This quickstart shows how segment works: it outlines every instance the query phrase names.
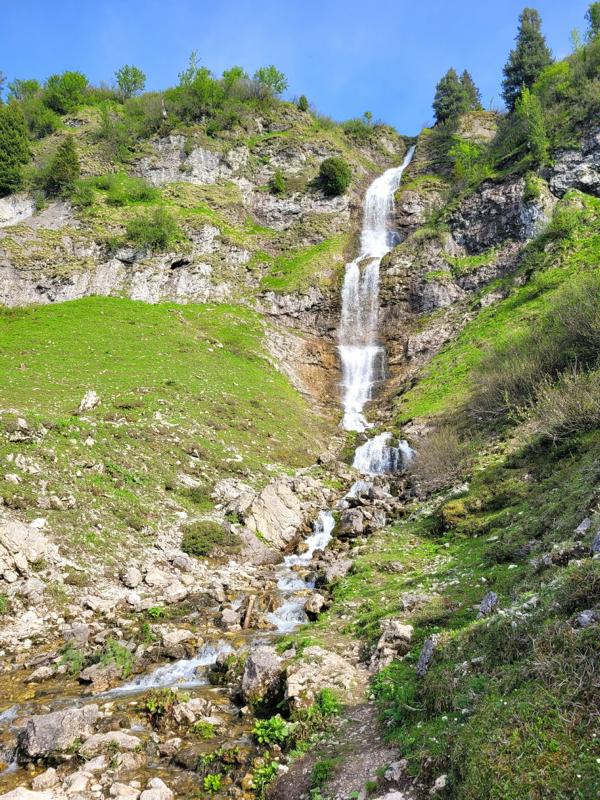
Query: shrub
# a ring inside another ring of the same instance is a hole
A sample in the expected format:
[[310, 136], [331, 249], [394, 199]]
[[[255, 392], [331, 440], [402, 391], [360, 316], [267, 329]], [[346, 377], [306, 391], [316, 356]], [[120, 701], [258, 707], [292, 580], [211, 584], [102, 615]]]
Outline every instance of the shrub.
[[46, 105], [59, 114], [66, 114], [74, 111], [83, 104], [88, 83], [87, 78], [81, 73], [73, 71], [67, 71], [61, 74], [55, 74], [49, 77], [44, 88], [43, 98]]
[[60, 128], [61, 123], [59, 115], [44, 104], [40, 95], [24, 98], [21, 102], [21, 108], [30, 134], [33, 139], [40, 139], [52, 133]]
[[316, 700], [316, 704], [320, 712], [325, 716], [334, 716], [339, 714], [341, 710], [341, 704], [338, 696], [335, 691], [329, 688], [323, 688], [317, 696]]
[[140, 93], [144, 90], [146, 81], [146, 76], [142, 70], [135, 66], [125, 65], [115, 72], [115, 76], [119, 92], [123, 99], [127, 99], [135, 95]]
[[449, 486], [460, 480], [466, 472], [470, 459], [470, 447], [459, 436], [457, 431], [449, 424], [441, 424], [429, 433], [418, 444], [415, 459], [411, 462], [410, 469], [420, 489], [425, 492], [432, 492]]
[[108, 156], [117, 160], [122, 160], [127, 157], [131, 146], [131, 127], [128, 120], [124, 120], [112, 113], [108, 104], [104, 103], [99, 107], [100, 119], [100, 125], [92, 135], [94, 140], [104, 145]]
[[83, 668], [85, 661], [84, 653], [70, 642], [63, 649], [60, 656], [59, 663], [61, 665], [66, 665], [71, 675], [78, 674]]
[[160, 207], [149, 213], [140, 215], [129, 221], [126, 227], [126, 237], [134, 245], [142, 249], [153, 251], [167, 250], [172, 245], [177, 242], [181, 235], [178, 224], [172, 214], [167, 209]]
[[309, 105], [307, 97], [305, 95], [301, 95], [298, 100], [297, 106], [300, 111], [307, 112], [309, 109]]
[[199, 721], [190, 726], [190, 731], [194, 734], [205, 740], [209, 740], [215, 737], [215, 724], [203, 721]]
[[591, 430], [600, 427], [600, 371], [583, 372], [574, 369], [559, 376], [556, 382], [545, 376], [536, 388], [536, 395], [531, 416], [539, 432], [554, 439], [565, 438], [577, 433]]
[[76, 181], [71, 196], [71, 201], [74, 206], [81, 208], [89, 207], [94, 204], [95, 196], [95, 179], [85, 178]]
[[76, 187], [76, 183], [80, 173], [80, 166], [73, 136], [69, 134], [60, 144], [55, 154], [43, 174], [44, 187], [49, 195], [66, 197], [73, 193]]
[[284, 194], [286, 187], [286, 180], [284, 174], [279, 168], [274, 174], [270, 182], [270, 189], [273, 194]]
[[179, 697], [177, 693], [170, 688], [152, 689], [143, 699], [143, 707], [153, 728], [159, 727], [166, 717], [171, 715], [175, 706], [179, 701]]
[[220, 773], [206, 774], [203, 779], [203, 786], [204, 790], [210, 793], [216, 793], [220, 791], [222, 784], [222, 776]]
[[100, 189], [107, 191], [107, 201], [110, 205], [117, 206], [123, 206], [130, 203], [147, 202], [155, 201], [159, 194], [157, 189], [149, 185], [145, 180], [135, 177], [131, 177], [123, 173], [101, 176], [96, 179], [96, 186]]
[[106, 643], [99, 662], [103, 665], [113, 664], [121, 669], [123, 677], [127, 677], [132, 674], [133, 664], [133, 656], [130, 650], [123, 644], [115, 639], [109, 638]]
[[350, 185], [352, 174], [349, 166], [342, 158], [336, 157], [331, 157], [326, 159], [320, 164], [319, 177], [320, 184], [325, 194], [329, 196], [337, 196], [343, 194]]
[[339, 763], [339, 758], [327, 758], [318, 761], [314, 764], [312, 772], [312, 783], [313, 787], [323, 787], [332, 776]]
[[280, 715], [276, 715], [268, 719], [262, 720], [257, 720], [253, 728], [252, 733], [258, 743], [268, 745], [284, 743], [290, 734], [290, 726]]
[[182, 549], [190, 555], [201, 557], [210, 555], [215, 548], [236, 549], [239, 543], [237, 537], [233, 534], [226, 531], [222, 525], [214, 521], [208, 520], [204, 520], [189, 524], [185, 527], [181, 545]]
[[0, 105], [0, 196], [9, 194], [20, 189], [23, 184], [23, 166], [30, 160], [30, 153], [25, 120], [22, 112], [17, 103], [13, 101], [6, 105]]
[[263, 800], [267, 786], [274, 780], [279, 770], [279, 762], [275, 760], [257, 767], [252, 774], [252, 781], [255, 794], [259, 800]]

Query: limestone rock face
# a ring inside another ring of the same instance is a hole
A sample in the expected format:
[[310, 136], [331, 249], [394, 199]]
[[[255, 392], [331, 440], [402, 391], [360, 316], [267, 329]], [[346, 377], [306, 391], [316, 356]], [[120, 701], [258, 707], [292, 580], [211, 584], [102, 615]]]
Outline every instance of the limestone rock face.
[[552, 173], [549, 181], [552, 192], [561, 198], [569, 189], [574, 189], [600, 196], [600, 129], [596, 129], [584, 139], [582, 150], [578, 151], [564, 151], [559, 154], [552, 169]]
[[304, 519], [303, 509], [299, 498], [288, 481], [280, 480], [269, 483], [256, 498], [248, 510], [245, 522], [248, 529], [254, 533], [258, 533], [274, 546], [279, 549], [284, 549], [294, 538]]
[[450, 229], [454, 240], [471, 254], [480, 253], [507, 240], [526, 241], [534, 237], [548, 221], [550, 212], [554, 203], [549, 193], [543, 192], [540, 197], [533, 200], [524, 200], [525, 181], [521, 177], [502, 184], [487, 181], [475, 192], [464, 200], [457, 212], [450, 218]]
[[15, 225], [33, 215], [35, 211], [35, 202], [28, 194], [18, 193], [6, 197], [0, 198], [0, 228]]
[[24, 760], [45, 756], [54, 751], [67, 749], [77, 738], [88, 736], [92, 733], [92, 728], [99, 716], [99, 709], [97, 705], [88, 705], [81, 708], [74, 708], [43, 715], [34, 715], [26, 720], [25, 728], [19, 738], [19, 759]]

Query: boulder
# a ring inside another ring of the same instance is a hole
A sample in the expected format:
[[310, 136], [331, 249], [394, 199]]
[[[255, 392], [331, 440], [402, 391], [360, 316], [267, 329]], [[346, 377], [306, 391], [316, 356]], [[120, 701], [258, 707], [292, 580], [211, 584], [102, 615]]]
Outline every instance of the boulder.
[[304, 605], [304, 609], [309, 619], [313, 621], [316, 620], [326, 604], [326, 599], [322, 594], [315, 592], [312, 596], [308, 598]]
[[285, 690], [285, 696], [292, 708], [303, 708], [311, 705], [320, 691], [325, 688], [330, 688], [345, 694], [358, 684], [360, 679], [360, 673], [350, 662], [341, 656], [317, 646], [310, 646], [303, 651], [301, 659], [288, 665], [287, 670]]
[[78, 680], [82, 683], [89, 684], [88, 692], [94, 694], [104, 692], [116, 684], [123, 677], [123, 671], [121, 667], [111, 663], [106, 665], [98, 664], [94, 664], [84, 669], [79, 675]]
[[416, 667], [416, 673], [419, 678], [423, 678], [427, 673], [434, 656], [437, 642], [437, 635], [433, 635], [426, 638], [423, 644]]
[[80, 708], [74, 708], [43, 715], [35, 715], [25, 720], [25, 727], [19, 737], [18, 746], [18, 752], [19, 760], [27, 760], [45, 756], [55, 751], [65, 750], [77, 739], [88, 736], [92, 733], [92, 729], [99, 716], [99, 710], [97, 705], [88, 705]]
[[486, 593], [479, 606], [478, 618], [480, 618], [491, 615], [496, 610], [498, 603], [498, 597], [496, 593], [492, 591]]
[[182, 659], [192, 654], [195, 649], [196, 636], [190, 630], [184, 629], [176, 629], [160, 628], [161, 644], [165, 654], [169, 657], [175, 659]]
[[32, 788], [36, 791], [45, 791], [54, 787], [59, 783], [59, 777], [56, 769], [51, 767], [35, 777], [32, 781]]
[[284, 671], [282, 667], [281, 660], [274, 648], [267, 646], [262, 646], [253, 651], [246, 662], [241, 683], [241, 694], [245, 703], [264, 703], [268, 705], [275, 701], [281, 693], [283, 684]]
[[293, 490], [293, 483], [287, 479], [279, 479], [269, 483], [252, 503], [246, 512], [245, 521], [247, 527], [253, 534], [258, 534], [270, 544], [279, 549], [284, 549], [296, 537], [298, 529], [302, 526], [304, 519], [302, 505], [298, 496]]
[[140, 800], [173, 800], [174, 796], [173, 793], [160, 778], [155, 777], [148, 782], [148, 787], [140, 796]]
[[77, 411], [80, 414], [93, 409], [99, 406], [101, 402], [100, 398], [97, 393], [93, 390], [88, 390], [80, 402]]
[[140, 740], [135, 736], [126, 733], [122, 731], [112, 731], [105, 733], [91, 735], [84, 743], [80, 749], [81, 755], [85, 758], [91, 758], [100, 754], [105, 750], [133, 751], [137, 749], [141, 744]]
[[344, 511], [341, 516], [337, 530], [337, 534], [339, 538], [353, 538], [362, 536], [365, 531], [364, 520], [364, 516], [362, 510], [358, 508], [351, 508]]
[[141, 572], [137, 567], [132, 566], [129, 567], [122, 573], [121, 578], [122, 583], [128, 588], [133, 589], [137, 587], [141, 584], [143, 577]]
[[392, 662], [394, 659], [402, 657], [408, 653], [411, 647], [412, 638], [414, 631], [413, 626], [408, 624], [403, 623], [398, 620], [385, 620], [380, 623], [382, 632], [371, 659], [370, 665], [371, 671], [378, 671]]

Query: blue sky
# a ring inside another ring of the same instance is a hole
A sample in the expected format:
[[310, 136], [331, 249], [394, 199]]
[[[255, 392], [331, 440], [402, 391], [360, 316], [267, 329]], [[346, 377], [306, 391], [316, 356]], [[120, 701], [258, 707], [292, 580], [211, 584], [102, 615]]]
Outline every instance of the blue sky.
[[[241, 64], [250, 72], [272, 62], [287, 74], [290, 97], [305, 93], [321, 112], [341, 120], [370, 110], [377, 118], [393, 124], [402, 132], [413, 134], [432, 119], [431, 104], [435, 83], [450, 66], [469, 69], [480, 87], [485, 105], [499, 105], [501, 70], [516, 33], [517, 17], [526, 0], [370, 0], [230, 0], [226, 2], [195, 0], [4, 0], [0, 14], [0, 69], [9, 77], [45, 79], [51, 73], [73, 68], [85, 72], [92, 82], [110, 81], [115, 70], [124, 63], [134, 63], [146, 71], [150, 90], [173, 85], [193, 49], [197, 50], [202, 64], [219, 74], [233, 64]], [[570, 52], [570, 32], [575, 26], [583, 31], [588, 0], [528, 0], [541, 13], [548, 42], [557, 58]]]

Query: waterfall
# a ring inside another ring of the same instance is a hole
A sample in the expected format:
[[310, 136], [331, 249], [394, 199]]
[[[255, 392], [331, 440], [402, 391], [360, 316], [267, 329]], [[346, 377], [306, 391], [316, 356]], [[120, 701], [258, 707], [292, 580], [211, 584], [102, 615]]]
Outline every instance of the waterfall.
[[379, 271], [381, 260], [393, 248], [395, 236], [390, 226], [394, 200], [394, 193], [399, 186], [403, 172], [410, 162], [415, 148], [410, 148], [401, 166], [387, 170], [370, 185], [365, 197], [359, 256], [346, 266], [342, 295], [341, 321], [338, 336], [338, 346], [342, 367], [342, 381], [344, 416], [343, 427], [351, 431], [363, 431], [370, 426], [363, 413], [365, 404], [371, 399], [374, 386], [385, 377], [385, 348], [379, 343], [378, 332], [379, 300]]
[[414, 452], [405, 440], [399, 441], [397, 447], [391, 443], [392, 433], [386, 432], [374, 437], [356, 449], [353, 465], [362, 475], [379, 475], [404, 470], [414, 456]]

